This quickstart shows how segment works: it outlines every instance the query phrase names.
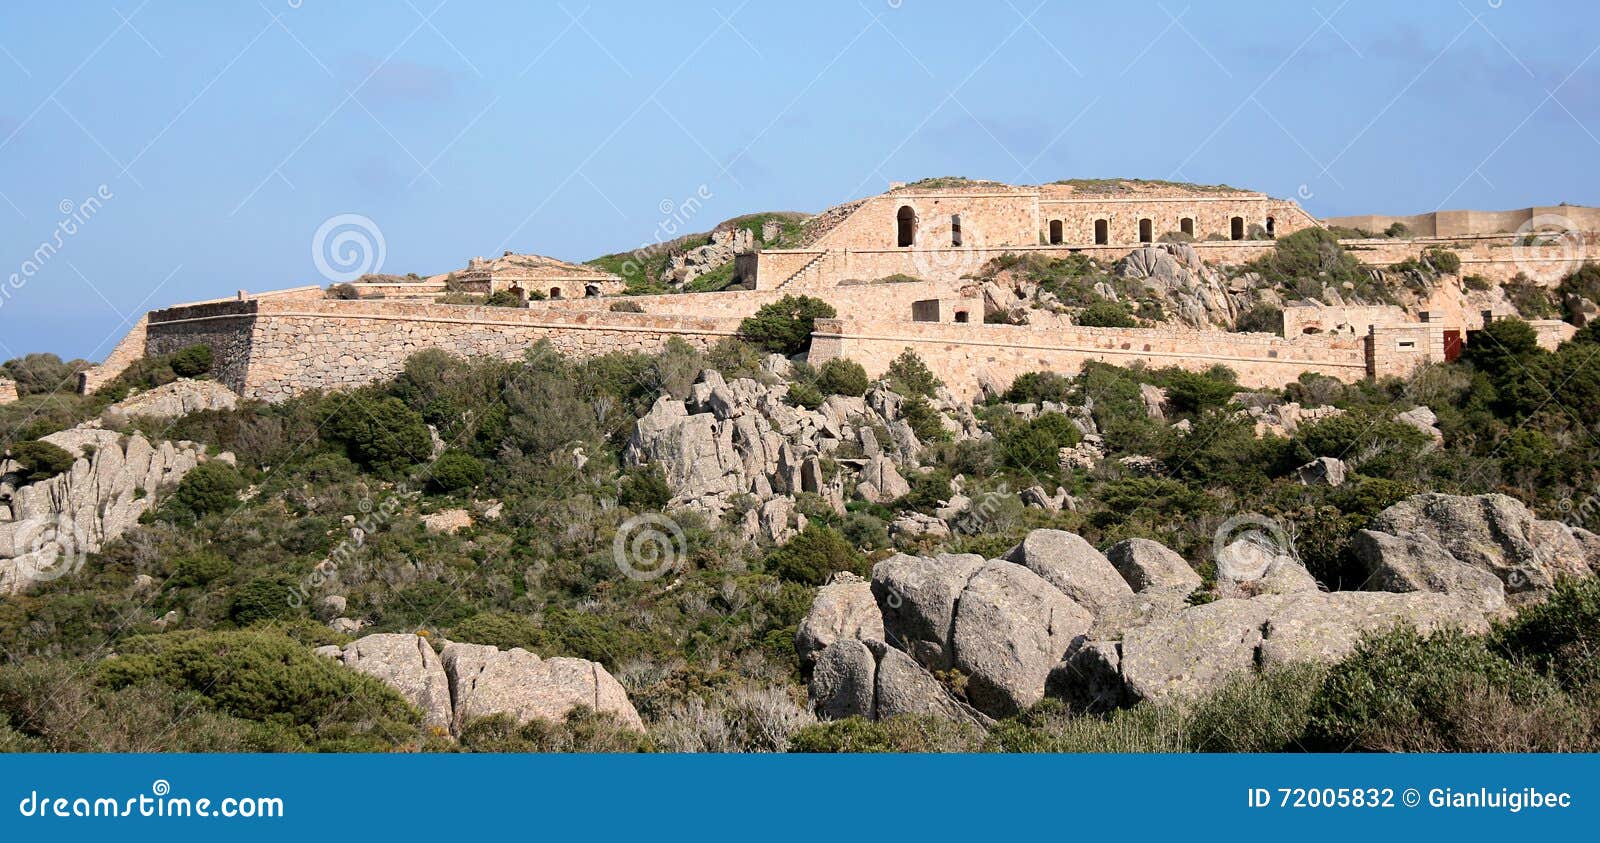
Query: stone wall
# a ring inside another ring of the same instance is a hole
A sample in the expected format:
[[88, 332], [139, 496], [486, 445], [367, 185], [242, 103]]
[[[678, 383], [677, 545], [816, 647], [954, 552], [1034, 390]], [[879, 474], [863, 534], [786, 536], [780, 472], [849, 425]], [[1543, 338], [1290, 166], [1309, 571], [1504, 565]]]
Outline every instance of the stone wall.
[[91, 367], [79, 373], [78, 390], [80, 394], [91, 394], [102, 386], [114, 379], [129, 366], [146, 356], [146, 343], [148, 315], [141, 317], [112, 351], [99, 365]]
[[844, 356], [862, 364], [871, 376], [881, 375], [896, 356], [909, 347], [960, 397], [977, 397], [984, 382], [1006, 387], [1017, 375], [1042, 369], [1074, 375], [1090, 360], [1125, 366], [1140, 363], [1157, 367], [1176, 366], [1199, 371], [1221, 364], [1237, 372], [1241, 384], [1253, 387], [1281, 387], [1311, 370], [1350, 382], [1368, 374], [1366, 342], [1362, 337], [1305, 336], [1287, 339], [1270, 335], [1157, 329], [1137, 329], [912, 323], [866, 319], [819, 320], [810, 355], [813, 364]]
[[19, 395], [16, 383], [10, 379], [4, 378], [0, 378], [0, 404], [4, 404], [11, 403], [19, 399]]
[[152, 313], [148, 330], [150, 353], [165, 353], [199, 341], [211, 345], [219, 361], [218, 379], [246, 397], [277, 401], [310, 389], [346, 389], [397, 375], [410, 354], [435, 347], [462, 356], [489, 355], [515, 360], [541, 339], [568, 356], [584, 357], [613, 352], [658, 352], [674, 336], [701, 348], [736, 333], [738, 318], [619, 313], [567, 312], [392, 301], [286, 301], [258, 300], [174, 308]]
[[[542, 312], [609, 312], [612, 304], [623, 303], [640, 306], [645, 314], [742, 318], [751, 315], [762, 306], [791, 294], [817, 297], [833, 305], [841, 317], [860, 317], [912, 319], [912, 303], [933, 299], [952, 300], [963, 297], [959, 285], [939, 282], [900, 282], [875, 284], [853, 284], [816, 288], [793, 286], [778, 290], [730, 291], [716, 293], [689, 293], [532, 302], [529, 309]], [[974, 293], [970, 300], [977, 311], [976, 320], [981, 321], [981, 301]]]
[[1502, 211], [1458, 210], [1399, 216], [1385, 215], [1362, 215], [1327, 218], [1324, 222], [1331, 226], [1342, 226], [1380, 233], [1396, 222], [1405, 225], [1415, 237], [1451, 237], [1514, 232], [1537, 217], [1567, 220], [1561, 225], [1583, 231], [1600, 231], [1600, 208], [1581, 206], [1561, 205], [1557, 206], [1541, 206]]

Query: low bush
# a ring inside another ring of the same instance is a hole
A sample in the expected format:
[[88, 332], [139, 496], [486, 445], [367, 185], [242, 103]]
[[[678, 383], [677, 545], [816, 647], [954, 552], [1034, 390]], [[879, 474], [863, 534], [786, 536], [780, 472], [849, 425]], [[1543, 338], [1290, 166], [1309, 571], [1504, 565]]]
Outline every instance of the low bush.
[[187, 378], [194, 378], [210, 372], [213, 366], [213, 353], [209, 346], [202, 344], [196, 344], [187, 347], [172, 355], [169, 365], [177, 376]]
[[70, 469], [75, 461], [74, 456], [64, 449], [46, 441], [34, 440], [17, 443], [10, 448], [10, 458], [17, 462], [20, 466], [24, 481], [29, 482], [36, 482], [53, 477]]
[[766, 556], [764, 566], [766, 571], [786, 580], [812, 585], [823, 585], [834, 572], [845, 571], [864, 576], [869, 573], [869, 565], [865, 557], [843, 536], [833, 529], [811, 521], [805, 528], [784, 545], [773, 550]]
[[472, 455], [456, 449], [450, 449], [441, 454], [433, 463], [429, 475], [429, 486], [435, 490], [447, 493], [477, 486], [483, 482], [485, 475], [485, 468], [482, 462]]
[[859, 397], [864, 395], [869, 385], [868, 377], [864, 368], [859, 363], [843, 358], [835, 358], [825, 362], [817, 372], [816, 386], [823, 394]]
[[791, 356], [804, 352], [808, 348], [816, 319], [836, 317], [836, 310], [826, 302], [812, 297], [787, 295], [777, 301], [763, 306], [741, 322], [737, 332], [741, 339], [766, 351]]
[[213, 460], [200, 464], [186, 474], [180, 482], [174, 494], [173, 503], [184, 511], [202, 517], [209, 514], [227, 512], [238, 505], [238, 495], [246, 486], [245, 480], [234, 467], [220, 461]]
[[877, 721], [855, 718], [820, 723], [800, 729], [790, 740], [790, 751], [802, 753], [899, 753], [972, 752], [982, 747], [985, 733], [977, 727], [936, 716], [901, 715]]

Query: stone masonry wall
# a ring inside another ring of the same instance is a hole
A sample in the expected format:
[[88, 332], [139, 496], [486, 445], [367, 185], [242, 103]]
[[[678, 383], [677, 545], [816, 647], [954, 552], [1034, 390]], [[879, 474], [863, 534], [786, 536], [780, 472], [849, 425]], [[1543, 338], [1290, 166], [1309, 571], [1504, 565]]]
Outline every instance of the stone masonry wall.
[[0, 378], [0, 404], [4, 404], [11, 403], [18, 400], [19, 396], [17, 386], [15, 382], [6, 378]]
[[264, 300], [172, 309], [152, 314], [148, 339], [153, 353], [163, 353], [198, 341], [211, 344], [220, 361], [227, 361], [218, 378], [246, 397], [277, 401], [306, 390], [350, 388], [397, 375], [410, 354], [433, 347], [463, 356], [490, 355], [515, 360], [537, 341], [548, 340], [559, 353], [582, 358], [612, 352], [657, 352], [674, 336], [702, 348], [735, 333], [739, 319], [727, 318], [579, 312], [574, 313], [389, 301], [274, 301]]
[[1148, 329], [1072, 327], [1058, 328], [978, 324], [963, 325], [839, 319], [819, 321], [809, 357], [814, 365], [835, 357], [846, 357], [864, 365], [870, 377], [882, 374], [894, 358], [907, 348], [913, 349], [958, 396], [976, 398], [984, 381], [1006, 387], [1018, 374], [1045, 369], [1071, 375], [1091, 360], [1125, 366], [1138, 362], [1153, 366], [1179, 366], [1198, 371], [1220, 364], [1235, 370], [1243, 386], [1280, 388], [1310, 370], [1347, 381], [1359, 380], [1369, 372], [1365, 338], [1308, 336], [1286, 339], [1269, 335]]
[[[935, 299], [949, 299], [960, 297], [959, 285], [937, 282], [904, 282], [877, 284], [852, 284], [823, 288], [791, 287], [780, 290], [729, 291], [718, 293], [670, 294], [644, 296], [610, 297], [533, 302], [531, 310], [551, 312], [607, 312], [613, 304], [624, 302], [642, 307], [644, 314], [742, 318], [751, 315], [762, 306], [776, 301], [786, 295], [800, 294], [818, 297], [832, 305], [841, 317], [885, 318], [892, 316], [910, 321], [913, 302]], [[973, 302], [981, 308], [981, 302], [974, 297]]]

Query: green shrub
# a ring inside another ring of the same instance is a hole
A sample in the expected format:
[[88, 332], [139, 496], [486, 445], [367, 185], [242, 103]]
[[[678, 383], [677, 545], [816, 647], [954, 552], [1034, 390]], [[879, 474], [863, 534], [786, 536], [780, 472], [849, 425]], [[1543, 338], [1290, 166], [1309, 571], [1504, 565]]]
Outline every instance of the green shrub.
[[197, 344], [186, 347], [172, 355], [169, 364], [176, 375], [180, 377], [191, 378], [197, 377], [210, 371], [213, 366], [213, 355], [210, 347], [203, 344]]
[[1030, 403], [1041, 404], [1046, 401], [1060, 403], [1066, 403], [1071, 396], [1073, 388], [1072, 380], [1052, 372], [1030, 372], [1017, 376], [1003, 397], [1005, 401], [1016, 403]]
[[1075, 320], [1078, 325], [1095, 327], [1124, 328], [1136, 327], [1138, 323], [1125, 304], [1104, 299], [1100, 299], [1082, 309], [1077, 315]]
[[1281, 333], [1283, 329], [1283, 313], [1281, 308], [1266, 304], [1258, 304], [1238, 317], [1234, 330], [1240, 332]]
[[227, 611], [231, 621], [240, 626], [246, 626], [260, 621], [284, 618], [297, 614], [295, 586], [282, 576], [263, 576], [248, 581], [230, 594], [227, 605]]
[[824, 402], [826, 397], [817, 387], [812, 384], [800, 381], [796, 381], [790, 385], [786, 395], [788, 402], [795, 406], [801, 407], [812, 410], [819, 408]]
[[885, 380], [892, 390], [903, 396], [933, 398], [942, 383], [912, 349], [906, 348], [891, 362], [886, 371]]
[[816, 386], [823, 394], [859, 397], [864, 396], [869, 384], [868, 377], [864, 368], [859, 363], [843, 358], [827, 360], [818, 370]]
[[1015, 426], [1003, 436], [1000, 447], [1003, 460], [1014, 468], [1053, 477], [1059, 472], [1059, 449], [1078, 444], [1081, 439], [1081, 432], [1073, 422], [1062, 414], [1052, 412], [1043, 414]]
[[1422, 252], [1422, 259], [1437, 272], [1447, 274], [1457, 274], [1461, 267], [1461, 260], [1455, 252], [1439, 247], [1429, 247]]
[[904, 402], [901, 409], [902, 415], [919, 440], [926, 443], [947, 441], [950, 437], [950, 433], [943, 425], [941, 413], [925, 398], [919, 395], [910, 398]]
[[765, 559], [765, 570], [783, 579], [810, 585], [823, 585], [834, 572], [847, 571], [864, 576], [868, 574], [870, 567], [865, 557], [838, 532], [813, 520], [787, 543], [769, 552]]
[[326, 398], [322, 434], [328, 441], [343, 445], [349, 457], [357, 463], [372, 469], [394, 471], [424, 461], [432, 454], [432, 439], [423, 417], [396, 398], [363, 391]]
[[483, 482], [485, 475], [485, 468], [482, 462], [475, 457], [460, 450], [450, 449], [441, 454], [439, 458], [433, 462], [429, 478], [429, 485], [436, 490], [447, 493], [476, 486]]
[[981, 747], [985, 733], [978, 727], [937, 716], [900, 715], [877, 721], [855, 718], [819, 723], [802, 728], [790, 737], [790, 751], [800, 753], [888, 753], [973, 752]]
[[1565, 699], [1558, 688], [1527, 667], [1511, 663], [1492, 652], [1482, 638], [1451, 630], [1425, 635], [1405, 625], [1386, 633], [1365, 636], [1352, 654], [1331, 668], [1312, 709], [1310, 734], [1320, 747], [1333, 750], [1404, 751], [1471, 751], [1497, 738], [1487, 732], [1501, 726], [1475, 722], [1475, 713], [1497, 697], [1504, 707], [1564, 706]]
[[167, 584], [174, 587], [200, 586], [225, 576], [233, 570], [234, 564], [228, 559], [215, 553], [203, 551], [178, 557], [170, 563], [171, 570]]
[[31, 353], [19, 358], [11, 359], [0, 365], [0, 374], [16, 382], [19, 395], [24, 397], [29, 395], [73, 392], [76, 388], [79, 372], [92, 364], [79, 359], [64, 363], [56, 354], [44, 353]]
[[658, 463], [646, 466], [631, 468], [624, 474], [620, 483], [619, 503], [635, 512], [658, 511], [664, 509], [673, 496], [662, 468]]
[[1193, 751], [1212, 752], [1281, 752], [1297, 750], [1310, 721], [1312, 708], [1325, 671], [1322, 665], [1300, 664], [1270, 670], [1258, 675], [1244, 675], [1209, 694], [1195, 707], [1186, 730], [1186, 746]]
[[119, 644], [119, 655], [100, 663], [98, 679], [103, 686], [116, 689], [153, 681], [201, 695], [218, 710], [234, 716], [280, 727], [290, 747], [353, 751], [383, 750], [416, 735], [420, 714], [380, 680], [343, 667], [279, 633], [258, 631], [185, 632], [130, 638]]
[[1575, 691], [1600, 681], [1600, 576], [1579, 580], [1562, 580], [1557, 583], [1545, 602], [1525, 607], [1497, 633], [1497, 641], [1514, 658], [1552, 676], [1566, 688]]
[[20, 465], [23, 479], [28, 482], [36, 482], [50, 478], [69, 470], [75, 461], [75, 457], [65, 449], [45, 441], [33, 440], [19, 443], [10, 447], [10, 457]]
[[174, 494], [174, 502], [184, 510], [198, 516], [229, 511], [238, 504], [238, 495], [246, 486], [245, 480], [234, 467], [220, 461], [212, 460], [197, 466], [184, 475]]
[[1102, 716], [1071, 713], [1059, 700], [1047, 699], [1018, 717], [1001, 721], [990, 734], [988, 748], [996, 751], [1025, 753], [1176, 752], [1184, 749], [1183, 716], [1172, 708], [1148, 704], [1112, 711]]
[[840, 528], [842, 534], [853, 546], [867, 550], [874, 550], [886, 547], [890, 544], [886, 525], [883, 520], [868, 513], [854, 512], [846, 517]]
[[1479, 292], [1488, 291], [1494, 287], [1494, 282], [1484, 276], [1477, 274], [1469, 274], [1462, 279], [1464, 287], [1469, 290]]
[[463, 725], [459, 740], [461, 748], [471, 752], [520, 753], [630, 753], [654, 751], [650, 739], [622, 722], [614, 715], [584, 707], [571, 709], [559, 723], [539, 717], [519, 725], [510, 715], [501, 713], [475, 719]]
[[760, 307], [755, 314], [741, 321], [738, 332], [741, 339], [767, 351], [791, 356], [807, 351], [815, 321], [821, 318], [834, 318], [837, 311], [826, 302], [812, 297], [785, 295], [781, 300]]

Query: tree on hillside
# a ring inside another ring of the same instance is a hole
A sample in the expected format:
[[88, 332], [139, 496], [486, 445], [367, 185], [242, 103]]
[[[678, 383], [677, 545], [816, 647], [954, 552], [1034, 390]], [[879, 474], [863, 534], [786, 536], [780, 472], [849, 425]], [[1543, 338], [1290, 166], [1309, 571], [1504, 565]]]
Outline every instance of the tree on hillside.
[[787, 295], [779, 300], [762, 307], [754, 314], [741, 322], [738, 332], [742, 339], [768, 351], [791, 356], [807, 351], [816, 319], [836, 317], [836, 310], [826, 302], [812, 297]]

